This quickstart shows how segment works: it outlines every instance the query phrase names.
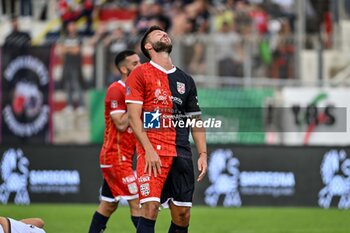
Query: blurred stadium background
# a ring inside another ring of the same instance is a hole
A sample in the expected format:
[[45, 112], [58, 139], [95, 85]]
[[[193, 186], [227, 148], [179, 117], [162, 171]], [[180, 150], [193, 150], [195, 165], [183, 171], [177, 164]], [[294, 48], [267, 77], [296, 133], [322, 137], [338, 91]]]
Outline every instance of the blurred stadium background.
[[[350, 0], [134, 0], [130, 1], [120, 0], [2, 0], [0, 6], [0, 67], [0, 163], [0, 214], [14, 217], [41, 216], [47, 221], [48, 232], [85, 232], [98, 201], [98, 191], [102, 178], [98, 163], [99, 152], [103, 137], [104, 124], [103, 120], [105, 91], [109, 84], [119, 79], [120, 75], [113, 65], [113, 58], [119, 52], [127, 48], [140, 52], [138, 40], [148, 25], [158, 24], [166, 28], [173, 39], [174, 45], [172, 55], [174, 64], [192, 75], [197, 85], [204, 118], [211, 117], [225, 121], [225, 129], [208, 133], [209, 170], [206, 179], [196, 187], [191, 232], [348, 232], [350, 200], [350, 131], [349, 127], [350, 87]], [[75, 91], [73, 107], [68, 106], [69, 95], [64, 85], [64, 56], [62, 48], [67, 45], [63, 25], [72, 20], [76, 23], [79, 37], [81, 56], [77, 61], [82, 80], [80, 89], [83, 96], [83, 104], [79, 104], [79, 91]], [[106, 232], [132, 232], [127, 209], [123, 206]], [[167, 211], [162, 211], [157, 231], [166, 231], [169, 220]], [[13, 30], [13, 15], [18, 16], [18, 31], [27, 33], [30, 39], [18, 32], [9, 37]]]

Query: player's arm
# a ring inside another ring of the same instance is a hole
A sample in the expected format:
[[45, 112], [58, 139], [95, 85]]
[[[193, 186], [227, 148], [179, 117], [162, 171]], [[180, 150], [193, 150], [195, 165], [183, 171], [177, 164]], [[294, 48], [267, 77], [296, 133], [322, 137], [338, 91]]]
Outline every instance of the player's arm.
[[[201, 124], [196, 124], [194, 125], [196, 126], [191, 128], [191, 133], [194, 141], [196, 145], [197, 151], [199, 155], [198, 162], [197, 160], [198, 169], [200, 172], [199, 177], [198, 175], [197, 181], [201, 181], [205, 175], [207, 171], [207, 153], [206, 136], [206, 132], [204, 127], [197, 127], [197, 125], [203, 125]], [[185, 108], [186, 108], [187, 115], [191, 117], [197, 121], [202, 121], [201, 116], [201, 112], [198, 101], [197, 95], [197, 91], [196, 86], [193, 79], [190, 77], [189, 82], [190, 80], [190, 90], [188, 100], [187, 100]]]
[[128, 114], [127, 112], [121, 113], [123, 112], [119, 112], [117, 113], [111, 113], [110, 116], [112, 119], [115, 125], [118, 130], [119, 131], [124, 132], [127, 128], [129, 124], [128, 118]]
[[43, 228], [45, 223], [44, 222], [41, 218], [28, 218], [20, 220], [22, 222], [26, 224], [34, 225], [35, 226], [39, 228]]
[[[196, 127], [196, 126], [191, 128], [191, 133], [196, 146], [199, 157], [197, 164], [198, 165], [198, 169], [200, 172], [199, 177], [198, 175], [197, 181], [201, 181], [205, 175], [207, 171], [207, 153], [206, 136], [206, 132], [204, 127]], [[197, 121], [202, 121], [200, 115], [197, 115], [192, 117], [193, 118]]]
[[156, 177], [159, 172], [160, 175], [161, 171], [161, 164], [160, 159], [158, 155], [154, 149], [144, 129], [143, 130], [143, 125], [142, 121], [140, 117], [142, 113], [142, 106], [141, 104], [133, 103], [127, 103], [128, 114], [129, 118], [129, 122], [134, 134], [137, 139], [141, 144], [143, 147], [145, 151], [145, 156], [146, 164], [144, 170], [144, 172], [148, 172], [148, 173], [151, 177], [152, 171], [154, 175]]

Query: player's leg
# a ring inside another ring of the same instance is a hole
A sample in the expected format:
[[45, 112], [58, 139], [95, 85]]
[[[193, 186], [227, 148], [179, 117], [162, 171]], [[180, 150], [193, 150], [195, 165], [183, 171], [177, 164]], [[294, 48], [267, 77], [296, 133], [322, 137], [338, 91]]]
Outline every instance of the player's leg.
[[107, 223], [110, 217], [117, 208], [118, 207], [118, 203], [115, 199], [106, 181], [104, 179], [101, 191], [101, 196], [100, 198], [101, 200], [97, 210], [94, 214], [90, 224], [89, 233], [98, 233], [103, 232], [106, 228]]
[[128, 200], [129, 205], [130, 209], [130, 211], [131, 219], [135, 227], [136, 228], [137, 228], [138, 222], [141, 214], [140, 211], [139, 201], [138, 199], [134, 199], [132, 200]]
[[192, 199], [194, 191], [194, 180], [193, 163], [191, 158], [176, 157], [173, 161], [172, 167], [170, 171], [166, 182], [164, 188], [162, 195], [162, 202], [164, 207], [170, 207], [172, 221], [168, 233], [187, 233], [190, 221], [190, 210], [192, 206]]
[[169, 229], [169, 233], [187, 233], [190, 220], [190, 207], [178, 206], [174, 205], [171, 201], [169, 204], [170, 211], [171, 209], [171, 216], [172, 220], [171, 225]]
[[162, 173], [155, 177], [144, 173], [145, 161], [144, 156], [139, 156], [137, 163], [137, 170], [139, 190], [139, 196], [141, 207], [140, 212], [141, 216], [138, 223], [137, 229], [137, 233], [154, 233], [155, 225], [156, 220], [158, 215], [160, 204], [160, 198], [163, 187], [172, 163], [172, 157], [160, 157], [162, 165]]

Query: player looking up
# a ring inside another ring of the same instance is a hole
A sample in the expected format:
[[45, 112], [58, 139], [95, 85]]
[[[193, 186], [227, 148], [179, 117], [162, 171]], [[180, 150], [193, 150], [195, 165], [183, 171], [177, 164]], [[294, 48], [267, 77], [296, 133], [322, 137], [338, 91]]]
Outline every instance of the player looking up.
[[[126, 100], [130, 124], [138, 141], [137, 148], [138, 159], [137, 164], [137, 171], [141, 209], [141, 215], [137, 229], [137, 233], [153, 233], [160, 205], [170, 208], [172, 221], [168, 233], [177, 233], [187, 232], [190, 219], [190, 211], [194, 189], [194, 176], [192, 156], [189, 140], [189, 127], [180, 127], [179, 125], [171, 127], [162, 127], [162, 120], [172, 118], [176, 121], [186, 119], [185, 115], [193, 117], [198, 121], [201, 113], [198, 103], [196, 86], [192, 77], [173, 65], [170, 55], [172, 48], [172, 42], [167, 33], [161, 27], [153, 26], [146, 31], [141, 41], [141, 48], [143, 52], [151, 61], [135, 68], [126, 82]], [[199, 158], [197, 163], [200, 173], [197, 181], [202, 180], [207, 170], [207, 153], [205, 133], [204, 129], [192, 127], [191, 132], [199, 154]]]

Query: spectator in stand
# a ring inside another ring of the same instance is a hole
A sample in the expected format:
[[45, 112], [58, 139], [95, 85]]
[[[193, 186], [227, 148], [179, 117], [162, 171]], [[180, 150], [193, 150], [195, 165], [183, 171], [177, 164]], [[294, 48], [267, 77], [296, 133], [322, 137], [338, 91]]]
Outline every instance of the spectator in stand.
[[139, 36], [141, 35], [149, 28], [151, 19], [152, 19], [153, 14], [152, 9], [152, 5], [154, 4], [154, 0], [142, 0], [138, 10], [138, 15], [135, 20], [134, 22], [134, 26], [135, 30], [134, 34]]
[[255, 29], [259, 35], [263, 36], [267, 34], [268, 32], [268, 25], [269, 17], [267, 13], [263, 8], [262, 5], [254, 4], [252, 5], [252, 9], [250, 13], [252, 19], [255, 26]]
[[124, 31], [121, 27], [117, 27], [119, 28], [114, 29], [103, 41], [107, 53], [106, 54], [107, 60], [106, 65], [107, 75], [106, 85], [108, 86], [112, 83], [117, 80], [120, 80], [121, 76], [120, 72], [119, 72], [117, 67], [115, 65], [114, 60], [115, 56], [124, 50], [125, 50], [129, 48], [128, 39], [125, 32]]
[[20, 7], [21, 11], [21, 15], [24, 16], [32, 16], [32, 0], [21, 0], [20, 3], [21, 3]]
[[83, 8], [81, 14], [80, 12], [79, 19], [80, 17], [84, 17], [86, 18], [86, 22], [85, 35], [89, 35], [89, 36], [93, 35], [92, 26], [93, 21], [94, 5], [94, 0], [83, 0], [82, 3]]
[[67, 24], [72, 21], [76, 21], [82, 17], [86, 17], [86, 22], [85, 35], [92, 35], [92, 30], [91, 30], [93, 19], [94, 4], [94, 0], [83, 0], [79, 3], [75, 1], [63, 0], [59, 0], [58, 5], [59, 12], [62, 23], [62, 27], [63, 29], [67, 28]]
[[238, 1], [235, 5], [235, 20], [234, 18], [235, 24], [235, 30], [242, 36], [248, 36], [251, 34], [252, 24], [252, 19], [250, 15], [250, 5], [245, 1]]
[[216, 7], [216, 11], [214, 17], [214, 23], [215, 31], [220, 31], [224, 23], [228, 23], [229, 25], [229, 27], [233, 27], [234, 23], [234, 16], [235, 18], [234, 9], [234, 0], [227, 0], [223, 6], [223, 4]]
[[64, 109], [68, 112], [72, 112], [74, 104], [73, 101], [73, 97], [76, 93], [78, 95], [78, 99], [77, 103], [78, 107], [77, 109], [78, 113], [83, 113], [84, 109], [83, 91], [84, 83], [81, 67], [81, 44], [82, 42], [78, 35], [76, 26], [74, 21], [72, 21], [67, 24], [67, 36], [63, 37], [59, 42], [58, 48], [62, 55], [63, 59], [63, 69], [62, 80], [63, 86], [67, 94], [67, 107]]
[[183, 12], [179, 12], [173, 17], [172, 18], [172, 25], [171, 29], [169, 33], [172, 37], [176, 37], [183, 36], [191, 32], [192, 28], [192, 24], [186, 13], [182, 11]]
[[185, 10], [192, 23], [192, 33], [208, 33], [209, 31], [209, 20], [210, 14], [208, 9], [208, 5], [205, 0], [197, 0], [192, 3], [185, 6]]
[[233, 31], [233, 28], [229, 22], [223, 22], [220, 32], [216, 33], [214, 36], [213, 41], [215, 44], [215, 51], [216, 60], [218, 63], [219, 76], [234, 77], [243, 77], [243, 51], [241, 45], [241, 40], [238, 34]]
[[58, 8], [60, 16], [62, 23], [62, 32], [66, 32], [64, 31], [67, 27], [67, 24], [70, 22], [74, 21], [78, 18], [79, 14], [79, 5], [78, 5], [73, 1], [63, 0], [59, 0], [58, 3]]
[[30, 46], [31, 44], [31, 37], [28, 32], [23, 32], [19, 30], [18, 20], [17, 16], [13, 16], [11, 20], [12, 31], [5, 39], [4, 47], [5, 46], [18, 46], [16, 47]]
[[294, 69], [293, 65], [294, 55], [294, 47], [293, 38], [289, 24], [287, 20], [281, 20], [281, 28], [278, 34], [277, 41], [277, 45], [276, 49], [273, 53], [273, 62], [271, 71], [271, 75], [273, 78], [284, 79], [288, 79], [293, 78], [293, 73]]

